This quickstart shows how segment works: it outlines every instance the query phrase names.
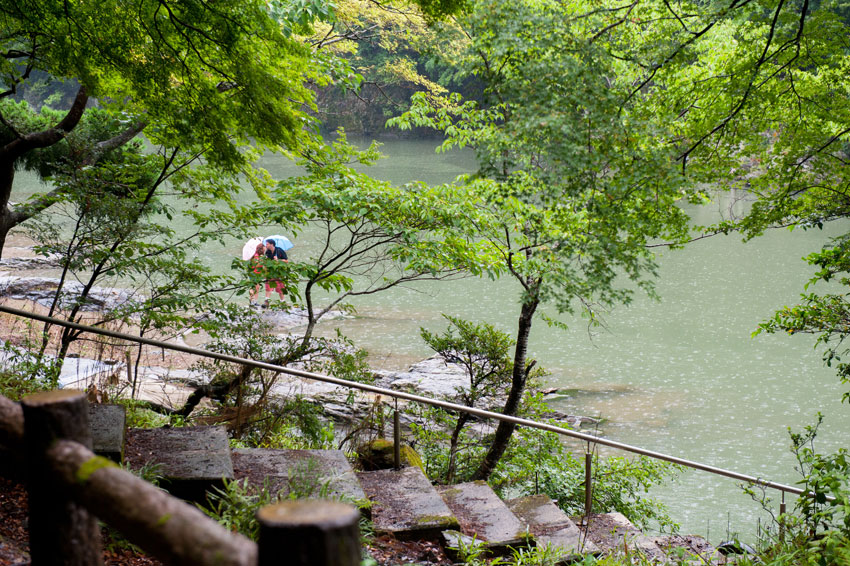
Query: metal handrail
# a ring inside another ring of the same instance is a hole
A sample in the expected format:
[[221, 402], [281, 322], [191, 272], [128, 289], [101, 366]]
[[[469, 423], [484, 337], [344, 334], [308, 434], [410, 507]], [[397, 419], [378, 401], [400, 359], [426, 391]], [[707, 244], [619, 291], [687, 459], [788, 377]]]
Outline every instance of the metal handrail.
[[365, 391], [390, 397], [434, 406], [453, 411], [459, 411], [485, 418], [494, 419], [550, 432], [664, 461], [796, 495], [802, 495], [808, 492], [802, 489], [766, 480], [760, 478], [622, 443], [588, 434], [526, 419], [474, 408], [441, 400], [346, 380], [334, 377], [253, 360], [148, 338], [140, 337], [54, 318], [0, 304], [0, 311], [10, 314], [78, 330], [115, 338], [219, 360], [292, 375]]

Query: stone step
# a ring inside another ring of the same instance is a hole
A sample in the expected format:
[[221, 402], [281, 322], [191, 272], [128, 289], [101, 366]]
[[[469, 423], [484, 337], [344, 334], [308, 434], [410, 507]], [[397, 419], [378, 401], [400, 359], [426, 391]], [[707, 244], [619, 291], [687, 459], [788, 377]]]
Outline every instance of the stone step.
[[[437, 489], [452, 512], [458, 519], [460, 526], [460, 533], [469, 537], [475, 535], [476, 540], [483, 543], [495, 556], [509, 552], [509, 547], [515, 548], [533, 545], [533, 540], [529, 535], [527, 528], [484, 481], [477, 481], [449, 486], [442, 486]], [[450, 533], [444, 535], [450, 546], [456, 546], [457, 535]], [[463, 543], [468, 544], [468, 539], [460, 538]]]
[[232, 451], [234, 477], [240, 479], [247, 478], [250, 484], [261, 488], [266, 482], [271, 491], [287, 497], [294, 493], [297, 498], [335, 498], [359, 505], [366, 501], [366, 496], [348, 460], [343, 452], [338, 450], [288, 450], [266, 449], [238, 449]]
[[591, 541], [585, 539], [577, 526], [548, 496], [542, 494], [518, 498], [506, 502], [509, 509], [522, 521], [527, 524], [538, 546], [551, 546], [557, 555], [559, 563], [572, 561], [582, 555], [600, 553], [599, 548]]
[[588, 540], [594, 543], [602, 552], [633, 553], [637, 550], [652, 562], [665, 562], [667, 558], [664, 552], [651, 537], [645, 535], [638, 529], [621, 513], [615, 513], [597, 514], [591, 515], [587, 525], [580, 525], [581, 530], [585, 532]]
[[372, 502], [372, 519], [375, 530], [380, 534], [393, 534], [397, 539], [436, 538], [443, 530], [459, 528], [458, 521], [419, 467], [411, 466], [397, 470], [381, 470], [356, 473], [365, 494]]
[[177, 497], [192, 501], [203, 503], [206, 499], [206, 492], [214, 488], [222, 488], [224, 479], [233, 479], [234, 475], [227, 434], [224, 427], [214, 426], [201, 426], [197, 427], [145, 429], [128, 429], [125, 458], [131, 468], [139, 469], [148, 464], [156, 464], [163, 479], [161, 486]]
[[126, 428], [126, 410], [123, 405], [111, 404], [89, 404], [89, 410], [90, 426], [93, 443], [93, 451], [97, 454], [112, 460], [119, 464], [123, 462]]
[[688, 565], [726, 564], [727, 560], [714, 546], [702, 537], [697, 535], [663, 535], [652, 537], [652, 540], [670, 557], [675, 559], [674, 563]]

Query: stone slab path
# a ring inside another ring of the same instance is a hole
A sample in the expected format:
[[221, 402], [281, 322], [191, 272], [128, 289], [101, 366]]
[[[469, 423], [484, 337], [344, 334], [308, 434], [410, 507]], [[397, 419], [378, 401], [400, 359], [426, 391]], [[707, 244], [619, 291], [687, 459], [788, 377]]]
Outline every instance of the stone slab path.
[[261, 449], [237, 449], [232, 451], [234, 476], [238, 479], [247, 478], [251, 484], [261, 487], [267, 482], [273, 493], [281, 492], [283, 496], [288, 496], [293, 492], [301, 498], [313, 498], [324, 497], [337, 498], [352, 503], [359, 503], [366, 500], [366, 496], [348, 460], [343, 452], [338, 450], [283, 450]]
[[581, 531], [575, 524], [548, 496], [540, 494], [532, 496], [518, 498], [505, 502], [509, 509], [521, 520], [528, 525], [530, 530], [534, 535], [537, 546], [550, 546], [555, 548], [561, 558], [568, 558], [572, 556], [586, 554], [599, 554], [599, 549], [591, 540], [583, 540]]
[[390, 534], [400, 539], [429, 538], [438, 536], [441, 531], [459, 528], [458, 521], [424, 474], [418, 467], [407, 467], [400, 470], [380, 470], [368, 472], [358, 472], [357, 476], [366, 495], [373, 502], [372, 519], [376, 532]]
[[602, 552], [617, 551], [630, 552], [639, 551], [650, 560], [658, 562], [666, 561], [666, 554], [656, 543], [653, 538], [645, 535], [638, 529], [620, 512], [592, 515], [590, 519], [590, 527], [587, 532], [588, 539], [598, 546]]
[[227, 433], [223, 427], [211, 426], [147, 429], [129, 429], [127, 435], [127, 445], [125, 451], [125, 457], [129, 466], [137, 470], [147, 464], [157, 464], [159, 473], [164, 479], [164, 487], [175, 496], [192, 501], [202, 502], [206, 500], [206, 492], [216, 487], [221, 488], [225, 479], [232, 480], [234, 476]]
[[303, 498], [332, 496], [356, 503], [370, 500], [373, 523], [376, 533], [392, 535], [401, 540], [442, 538], [446, 547], [483, 543], [496, 555], [530, 545], [551, 545], [561, 551], [557, 564], [565, 564], [583, 555], [603, 553], [640, 553], [652, 564], [670, 563], [668, 556], [693, 556], [682, 564], [719, 564], [719, 554], [702, 537], [686, 536], [648, 537], [618, 513], [592, 515], [588, 525], [576, 525], [546, 495], [531, 496], [503, 502], [484, 481], [434, 488], [419, 467], [361, 472], [354, 472], [343, 451], [303, 450], [230, 449], [226, 429], [219, 426], [125, 430], [124, 408], [120, 406], [96, 405], [90, 409], [94, 445], [99, 452], [121, 461], [120, 446], [124, 444], [124, 460], [132, 469], [155, 464], [164, 480], [161, 485], [178, 498], [204, 503], [207, 492], [231, 479], [246, 479], [254, 486], [268, 485], [270, 489]]
[[96, 454], [106, 457], [118, 463], [123, 463], [126, 429], [126, 410], [124, 406], [111, 404], [89, 404], [89, 410], [90, 426], [92, 434], [93, 450]]
[[457, 518], [460, 525], [460, 531], [467, 536], [476, 535], [477, 540], [484, 543], [490, 551], [497, 555], [509, 552], [509, 547], [517, 548], [528, 545], [532, 538], [527, 528], [484, 481], [478, 481], [449, 486], [441, 486], [436, 488], [450, 509]]

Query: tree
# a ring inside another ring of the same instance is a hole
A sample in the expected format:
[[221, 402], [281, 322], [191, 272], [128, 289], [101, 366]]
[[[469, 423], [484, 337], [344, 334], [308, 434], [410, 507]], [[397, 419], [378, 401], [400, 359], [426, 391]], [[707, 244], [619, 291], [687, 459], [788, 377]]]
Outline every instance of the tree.
[[[684, 172], [692, 179], [746, 194], [753, 203], [742, 217], [729, 217], [705, 230], [709, 233], [740, 231], [747, 240], [775, 227], [816, 229], [833, 220], [850, 217], [848, 142], [850, 134], [850, 81], [847, 77], [848, 12], [840, 2], [766, 0], [755, 2], [656, 4], [644, 3], [629, 12], [609, 15], [609, 25], [619, 29], [619, 41], [613, 55], [635, 61], [645, 70], [633, 90], [647, 93], [647, 98], [659, 107], [676, 108], [677, 118], [671, 122], [677, 158]], [[839, 376], [846, 381], [850, 372], [842, 358], [846, 353], [843, 343], [849, 332], [850, 308], [844, 293], [821, 294], [806, 290], [799, 305], [781, 308], [759, 331], [817, 334], [819, 344], [826, 346], [825, 362], [837, 365]], [[806, 288], [818, 282], [836, 281], [844, 287], [848, 284], [850, 234], [842, 234], [806, 259], [819, 269]]]
[[[192, 256], [202, 242], [221, 239], [238, 225], [233, 216], [221, 211], [212, 220], [203, 219], [188, 205], [189, 212], [178, 213], [165, 197], [195, 203], [214, 198], [220, 206], [234, 190], [231, 179], [207, 172], [207, 167], [196, 163], [198, 155], [184, 155], [176, 151], [143, 152], [139, 144], [130, 144], [112, 152], [109, 159], [81, 169], [71, 162], [54, 168], [55, 200], [59, 205], [51, 215], [40, 216], [28, 223], [27, 229], [34, 239], [44, 243], [37, 246], [38, 251], [56, 256], [62, 269], [56, 292], [48, 314], [75, 322], [92, 308], [91, 299], [96, 285], [120, 286], [128, 291], [123, 301], [113, 305], [98, 318], [96, 325], [119, 323], [134, 326], [141, 336], [153, 330], [179, 332], [197, 323], [194, 318], [185, 316], [186, 311], [207, 312], [221, 306], [222, 298], [214, 291], [234, 285], [230, 278], [213, 275], [200, 259]], [[59, 371], [70, 346], [84, 333], [71, 328], [63, 328], [54, 370]], [[194, 232], [178, 234], [173, 227], [175, 215], [184, 217], [183, 226], [196, 228]], [[40, 355], [47, 349], [50, 325], [45, 323]], [[92, 110], [90, 117], [104, 117], [110, 123], [108, 114]], [[69, 293], [68, 283], [78, 283]], [[77, 148], [77, 141], [68, 143], [72, 149]]]
[[[509, 351], [513, 343], [509, 336], [488, 324], [476, 324], [454, 317], [443, 315], [451, 324], [442, 334], [436, 335], [420, 327], [420, 334], [429, 347], [442, 357], [447, 364], [456, 364], [463, 369], [469, 381], [468, 386], [457, 389], [453, 395], [447, 397], [446, 400], [469, 407], [476, 407], [482, 400], [499, 398], [510, 381], [512, 369]], [[456, 461], [459, 449], [459, 443], [463, 429], [472, 418], [469, 413], [461, 412], [455, 416], [449, 442], [449, 456], [444, 483], [449, 484], [454, 483], [457, 470]]]
[[218, 2], [214, 7], [201, 0], [182, 2], [140, 0], [130, 4], [118, 1], [68, 3], [51, 0], [21, 1], [5, 2], [0, 9], [0, 27], [3, 31], [3, 55], [0, 66], [3, 88], [0, 98], [10, 99], [35, 70], [45, 71], [57, 80], [75, 79], [80, 85], [74, 100], [58, 121], [24, 127], [0, 112], [0, 251], [9, 230], [52, 204], [55, 193], [40, 195], [26, 204], [12, 205], [9, 201], [16, 169], [24, 159], [40, 150], [62, 144], [66, 136], [77, 128], [93, 98], [124, 120], [124, 130], [108, 138], [95, 139], [83, 164], [94, 164], [107, 152], [127, 142], [143, 130], [150, 141], [191, 152], [203, 152], [206, 160], [228, 172], [236, 172], [248, 162], [242, 148], [250, 142], [259, 148], [298, 147], [307, 143], [315, 123], [304, 110], [312, 108], [313, 95], [307, 83], [323, 84], [332, 80], [327, 68], [270, 16], [266, 3], [258, 0]]
[[[271, 201], [259, 205], [252, 214], [256, 222], [285, 226], [296, 232], [311, 226], [319, 242], [318, 251], [312, 256], [285, 263], [272, 261], [263, 277], [279, 277], [288, 281], [287, 289], [293, 299], [302, 298], [307, 312], [307, 323], [302, 342], [306, 347], [321, 316], [356, 297], [378, 293], [394, 287], [420, 281], [435, 281], [472, 274], [483, 274], [494, 262], [493, 251], [487, 242], [475, 241], [474, 221], [480, 216], [475, 200], [466, 191], [448, 187], [430, 188], [415, 184], [397, 188], [352, 169], [352, 163], [369, 164], [379, 157], [376, 143], [365, 151], [355, 150], [342, 135], [334, 143], [316, 151], [309, 152], [302, 163], [309, 175], [281, 181]], [[318, 292], [329, 296], [320, 307], [317, 303]], [[300, 280], [304, 282], [303, 290], [296, 282]]]
[[[413, 2], [395, 1], [388, 3], [365, 0], [346, 0], [337, 4], [332, 21], [318, 22], [308, 42], [317, 49], [327, 50], [344, 57], [358, 77], [358, 88], [345, 90], [327, 87], [317, 92], [317, 103], [325, 128], [335, 129], [344, 127], [348, 132], [382, 132], [387, 116], [406, 110], [411, 94], [420, 91], [442, 93], [457, 80], [452, 62], [467, 39], [450, 17], [437, 21], [427, 16]], [[466, 80], [454, 87], [471, 94], [477, 89], [470, 88], [472, 81]]]
[[[446, 133], [444, 147], [471, 146], [478, 152], [480, 172], [464, 181], [492, 213], [492, 223], [479, 226], [481, 236], [499, 251], [502, 269], [520, 286], [520, 304], [511, 386], [502, 412], [517, 415], [533, 361], [527, 360], [527, 345], [535, 314], [556, 325], [558, 321], [537, 311], [547, 303], [563, 314], [579, 308], [595, 323], [600, 308], [629, 301], [635, 287], [625, 284], [628, 279], [651, 293], [655, 262], [647, 245], [653, 238], [684, 239], [689, 221], [675, 202], [689, 195], [681, 175], [674, 169], [674, 156], [667, 131], [641, 93], [631, 93], [641, 68], [608, 56], [609, 40], [602, 33], [605, 10], [581, 12], [581, 7], [552, 2], [530, 0], [508, 3], [475, 3], [462, 25], [471, 38], [467, 68], [486, 84], [485, 105], [462, 101], [456, 96], [438, 98], [414, 97], [412, 109], [391, 123], [402, 127], [429, 126]], [[487, 479], [504, 452], [515, 426], [501, 421], [487, 455], [475, 475], [475, 479]]]

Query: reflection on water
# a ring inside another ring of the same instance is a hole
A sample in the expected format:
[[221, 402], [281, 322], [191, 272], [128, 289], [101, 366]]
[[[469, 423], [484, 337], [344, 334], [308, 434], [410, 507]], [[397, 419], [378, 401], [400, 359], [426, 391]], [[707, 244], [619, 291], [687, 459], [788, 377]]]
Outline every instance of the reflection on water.
[[[664, 253], [660, 258], [659, 303], [637, 294], [631, 306], [618, 308], [606, 317], [607, 329], [591, 336], [582, 319], [564, 319], [571, 327], [565, 332], [535, 321], [529, 353], [551, 372], [549, 382], [570, 392], [552, 403], [558, 411], [604, 417], [600, 430], [615, 440], [785, 483], [796, 482], [786, 429], [812, 423], [818, 410], [827, 415], [818, 447], [825, 452], [846, 445], [846, 431], [850, 429], [850, 411], [840, 403], [842, 389], [833, 371], [824, 366], [811, 336], [750, 336], [759, 323], [780, 307], [796, 302], [811, 271], [800, 259], [841, 230], [832, 226], [828, 231], [794, 232], [777, 230], [744, 245], [737, 237], [720, 236], [692, 244], [683, 251]], [[519, 289], [508, 280], [494, 282], [472, 279], [434, 284], [420, 284], [357, 300], [355, 317], [322, 326], [328, 335], [337, 327], [371, 352], [375, 367], [398, 370], [431, 354], [418, 336], [420, 326], [436, 332], [446, 327], [442, 312], [481, 322], [485, 321], [512, 335], [516, 329]], [[677, 484], [657, 491], [685, 532], [711, 535], [715, 542], [728, 531], [753, 534], [759, 509], [729, 480], [698, 472], [686, 472]], [[470, 152], [435, 156], [430, 142], [388, 142], [383, 150], [392, 156], [371, 170], [375, 175], [397, 183], [413, 180], [444, 182], [475, 167]], [[235, 241], [227, 248], [206, 251], [215, 269], [227, 269], [242, 245]], [[292, 174], [295, 167], [279, 158], [269, 157], [264, 164], [277, 176]], [[310, 234], [300, 234], [292, 251], [294, 261], [311, 250]], [[709, 224], [723, 206], [692, 211], [697, 223]]]

